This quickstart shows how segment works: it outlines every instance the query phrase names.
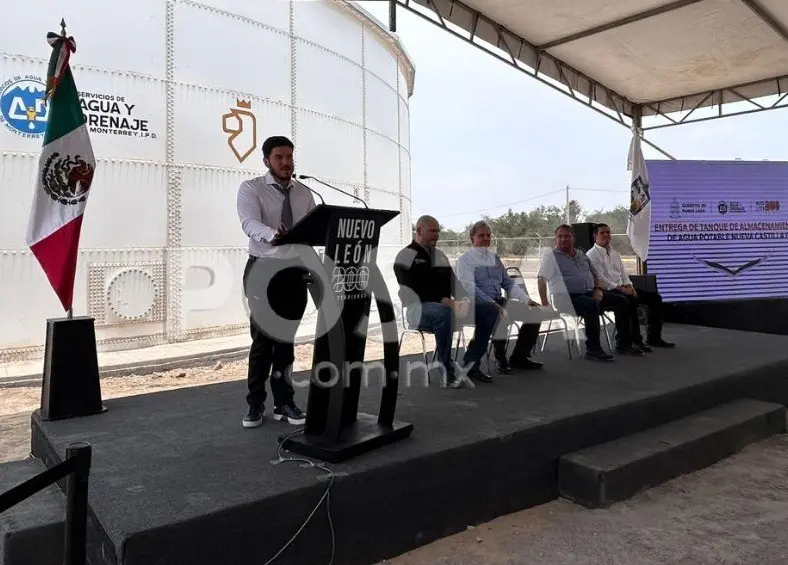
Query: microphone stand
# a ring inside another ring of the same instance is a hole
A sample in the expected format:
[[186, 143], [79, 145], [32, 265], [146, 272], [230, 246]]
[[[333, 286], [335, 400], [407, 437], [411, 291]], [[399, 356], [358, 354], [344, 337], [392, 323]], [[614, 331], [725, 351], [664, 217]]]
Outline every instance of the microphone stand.
[[[369, 207], [365, 201], [352, 194], [342, 190], [327, 183], [313, 176], [306, 175], [298, 175], [298, 178], [302, 180], [309, 179], [314, 180], [325, 186], [343, 194], [361, 203], [368, 209]], [[310, 188], [314, 193], [315, 191]], [[325, 204], [324, 200], [322, 204]], [[323, 200], [321, 196], [321, 201]]]
[[[325, 205], [325, 202], [323, 198], [318, 192], [314, 190], [310, 187], [308, 185], [301, 183], [304, 186], [319, 198], [322, 204]], [[293, 174], [291, 178], [296, 179], [299, 177], [295, 174]], [[303, 174], [301, 178], [304, 178]]]

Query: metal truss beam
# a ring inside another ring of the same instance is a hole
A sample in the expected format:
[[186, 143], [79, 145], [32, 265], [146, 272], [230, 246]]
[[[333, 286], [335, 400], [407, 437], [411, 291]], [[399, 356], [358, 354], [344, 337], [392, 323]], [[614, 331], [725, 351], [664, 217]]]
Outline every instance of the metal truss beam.
[[[620, 125], [631, 129], [633, 124], [631, 117], [624, 115], [623, 111], [619, 110], [614, 113], [605, 107], [601, 108], [594, 106], [591, 98], [582, 94], [573, 89], [562, 72], [560, 73], [561, 83], [567, 90], [561, 88], [540, 74], [541, 57], [537, 63], [536, 68], [532, 71], [518, 64], [514, 54], [512, 50], [503, 37], [502, 28], [498, 27], [498, 36], [508, 57], [493, 51], [485, 45], [474, 41], [476, 28], [483, 17], [479, 12], [475, 14], [472, 29], [468, 37], [448, 27], [445, 20], [436, 8], [432, 0], [426, 0], [436, 19], [431, 18], [411, 5], [411, 0], [396, 0], [400, 5], [411, 13], [441, 28], [452, 35], [467, 42], [520, 71], [565, 95], [579, 102]], [[675, 160], [674, 156], [649, 140], [642, 134], [643, 128], [640, 128], [642, 141], [669, 159]], [[612, 101], [614, 99], [613, 94], [605, 87], [592, 82], [594, 88], [604, 89]], [[639, 114], [640, 108], [633, 105], [633, 114]]]
[[[788, 107], [788, 75], [691, 95], [639, 104], [635, 103], [588, 77], [547, 53], [544, 47], [557, 44], [553, 42], [540, 46], [534, 46], [507, 29], [457, 0], [392, 0], [407, 11], [481, 50], [499, 60], [625, 127], [632, 128], [632, 116], [642, 107], [643, 123], [641, 131], [653, 130], [733, 116], [749, 114]], [[740, 0], [747, 5], [788, 40], [788, 33], [779, 26], [771, 16], [752, 0]], [[703, 0], [679, 0], [666, 6], [630, 18], [643, 19], [647, 16], [678, 9]], [[747, 96], [741, 92], [749, 89], [764, 90], [763, 85], [775, 83], [766, 90], [776, 93], [768, 104], [756, 102], [754, 98], [769, 98]], [[716, 115], [699, 116], [694, 112], [702, 108], [709, 110], [717, 106]], [[752, 108], [731, 110], [730, 105], [737, 102], [748, 102]], [[450, 25], [451, 18], [464, 20], [467, 30], [457, 24]], [[644, 138], [643, 141], [670, 158], [668, 154]], [[478, 32], [483, 27], [487, 33], [485, 38]], [[446, 6], [443, 14], [436, 4]], [[688, 110], [682, 117], [673, 117]], [[552, 76], [546, 72], [546, 68], [552, 71]], [[662, 119], [667, 122], [654, 124]], [[562, 43], [573, 39], [565, 38]]]
[[[463, 9], [472, 13], [472, 24], [470, 32], [462, 33], [450, 27], [433, 0], [395, 0], [407, 11], [436, 26], [516, 69], [621, 125], [631, 127], [628, 114], [631, 110], [631, 102], [604, 86], [583, 75], [576, 70], [564, 64], [543, 51], [539, 52], [534, 65], [530, 68], [522, 63], [520, 57], [525, 49], [535, 49], [534, 47], [493, 21], [463, 5]], [[485, 40], [477, 41], [478, 37], [476, 33], [482, 23], [495, 29], [496, 40], [495, 45]], [[559, 80], [554, 79], [543, 72], [543, 67], [549, 64], [558, 70]], [[600, 94], [604, 94], [616, 110], [612, 110], [596, 101]], [[569, 77], [570, 73], [581, 78], [573, 84]]]
[[[782, 91], [780, 84], [788, 85], [788, 76], [776, 78], [777, 88], [777, 94], [772, 96], [768, 103], [763, 100], [757, 101], [740, 93], [741, 89], [748, 85], [731, 87], [726, 89], [705, 93], [694, 107], [688, 107], [688, 112], [680, 118], [675, 118], [668, 114], [661, 112], [659, 108], [659, 103], [652, 103], [643, 105], [655, 113], [650, 118], [664, 118], [668, 123], [645, 126], [641, 129], [645, 131], [660, 129], [692, 123], [702, 122], [740, 115], [747, 115], [772, 110], [788, 108], [788, 89]], [[707, 116], [692, 116], [700, 107], [710, 108], [717, 107], [717, 114]], [[730, 109], [731, 104], [745, 102], [750, 106], [734, 110]], [[706, 104], [711, 97], [712, 105]]]
[[739, 0], [744, 4], [775, 32], [782, 37], [782, 39], [788, 42], [788, 30], [775, 19], [766, 9], [761, 6], [754, 0]]
[[663, 14], [669, 12], [683, 8], [690, 5], [698, 3], [705, 0], [678, 0], [670, 4], [658, 7], [648, 11], [626, 17], [615, 21], [582, 31], [536, 46], [541, 50], [547, 50], [558, 46], [601, 33]]

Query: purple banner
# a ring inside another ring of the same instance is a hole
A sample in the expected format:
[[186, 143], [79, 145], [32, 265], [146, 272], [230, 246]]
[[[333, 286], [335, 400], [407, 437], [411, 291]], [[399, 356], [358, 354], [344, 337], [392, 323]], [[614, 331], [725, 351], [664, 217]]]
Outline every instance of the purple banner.
[[657, 276], [659, 291], [666, 302], [739, 299], [788, 296], [788, 163], [760, 161], [659, 161], [647, 161], [651, 198], [651, 229], [648, 258], [648, 273]]

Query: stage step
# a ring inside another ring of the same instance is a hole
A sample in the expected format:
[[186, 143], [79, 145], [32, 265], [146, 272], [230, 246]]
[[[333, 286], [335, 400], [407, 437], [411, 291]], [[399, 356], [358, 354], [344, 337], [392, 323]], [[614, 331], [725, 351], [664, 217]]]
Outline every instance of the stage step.
[[638, 492], [665, 482], [680, 475], [706, 467], [735, 453], [749, 444], [786, 430], [786, 411], [783, 405], [747, 399], [741, 399], [653, 428], [612, 441], [562, 456], [559, 462], [559, 493], [562, 497], [589, 508], [602, 508], [629, 498]]
[[[65, 510], [65, 499], [57, 485], [53, 485], [0, 514], [0, 565], [58, 565], [62, 564]], [[0, 492], [5, 492], [47, 469], [38, 459], [30, 458], [24, 460], [0, 463]]]

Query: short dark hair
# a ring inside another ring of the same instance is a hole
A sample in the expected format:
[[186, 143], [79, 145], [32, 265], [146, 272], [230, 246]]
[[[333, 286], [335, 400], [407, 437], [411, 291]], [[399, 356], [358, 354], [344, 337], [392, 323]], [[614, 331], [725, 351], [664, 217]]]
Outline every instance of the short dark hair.
[[594, 235], [598, 234], [599, 230], [602, 228], [606, 228], [610, 229], [610, 226], [605, 223], [597, 223], [599, 224], [595, 224], [593, 231]]
[[568, 230], [571, 234], [574, 234], [574, 231], [571, 225], [567, 224], [561, 224], [555, 229], [554, 236], [559, 230], [564, 229]]
[[265, 140], [262, 146], [263, 154], [265, 158], [269, 158], [272, 150], [278, 147], [288, 147], [294, 150], [294, 145], [287, 137], [283, 136], [272, 136]]

